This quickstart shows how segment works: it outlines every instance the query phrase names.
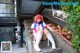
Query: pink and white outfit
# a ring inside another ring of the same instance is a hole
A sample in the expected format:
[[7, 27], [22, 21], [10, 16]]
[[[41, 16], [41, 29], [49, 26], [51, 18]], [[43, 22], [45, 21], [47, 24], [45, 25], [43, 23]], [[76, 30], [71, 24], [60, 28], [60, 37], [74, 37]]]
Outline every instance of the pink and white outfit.
[[[35, 30], [33, 31], [34, 39], [35, 41], [38, 34], [39, 32], [40, 34], [40, 31], [44, 29], [45, 27], [46, 29], [46, 25], [43, 21], [42, 25], [43, 23], [43, 27], [42, 28], [41, 24], [36, 23], [33, 23], [31, 27], [32, 30]], [[36, 24], [36, 28], [34, 25]]]
[[[34, 37], [34, 49], [37, 51], [41, 51], [40, 47], [39, 49], [39, 44], [43, 34], [44, 31], [46, 35], [46, 36], [48, 39], [52, 44], [52, 49], [56, 49], [55, 42], [51, 35], [46, 28], [46, 25], [43, 21], [43, 19], [41, 15], [39, 14], [35, 16], [34, 23], [32, 23], [31, 27]], [[48, 32], [45, 32], [45, 28], [46, 30]], [[41, 19], [38, 21], [36, 20]]]

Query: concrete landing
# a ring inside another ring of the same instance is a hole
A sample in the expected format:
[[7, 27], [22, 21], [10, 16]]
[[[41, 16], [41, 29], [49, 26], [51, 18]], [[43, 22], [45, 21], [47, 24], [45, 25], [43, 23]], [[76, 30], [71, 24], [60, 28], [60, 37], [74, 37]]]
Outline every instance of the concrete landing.
[[0, 49], [0, 53], [27, 53], [26, 50], [26, 46], [24, 44], [24, 47], [20, 48], [19, 49], [17, 44], [13, 44], [12, 47], [12, 52], [1, 52], [1, 47]]

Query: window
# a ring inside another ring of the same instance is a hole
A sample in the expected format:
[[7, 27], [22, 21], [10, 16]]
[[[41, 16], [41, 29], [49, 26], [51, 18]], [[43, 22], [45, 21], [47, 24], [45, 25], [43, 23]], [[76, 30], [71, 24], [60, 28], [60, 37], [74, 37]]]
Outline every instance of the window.
[[16, 17], [16, 0], [0, 0], [0, 17]]

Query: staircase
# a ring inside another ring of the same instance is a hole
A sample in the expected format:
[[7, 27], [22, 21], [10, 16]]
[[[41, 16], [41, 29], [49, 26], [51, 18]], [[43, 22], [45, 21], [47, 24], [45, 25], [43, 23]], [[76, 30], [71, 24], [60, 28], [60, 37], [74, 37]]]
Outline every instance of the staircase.
[[26, 35], [27, 39], [26, 43], [27, 41], [26, 46], [28, 50], [28, 53], [62, 53], [62, 49], [60, 48], [58, 48], [54, 50], [52, 50], [51, 45], [51, 43], [49, 47], [47, 43], [49, 41], [45, 40], [47, 41], [41, 41], [40, 44], [40, 48], [43, 50], [40, 52], [38, 52], [34, 50], [33, 45], [33, 38], [32, 33], [30, 29], [31, 24], [30, 26], [31, 22], [32, 24], [32, 20], [26, 20], [24, 21], [25, 29], [27, 36]]
[[52, 50], [51, 45], [51, 43], [49, 47], [47, 43], [49, 41], [45, 40], [47, 41], [41, 41], [40, 46], [40, 47], [42, 50], [42, 52], [36, 52], [33, 47], [33, 36], [31, 30], [31, 28], [30, 28], [33, 21], [33, 19], [27, 19], [25, 20], [24, 20], [23, 24], [24, 22], [24, 27], [27, 35], [26, 36], [27, 39], [26, 42], [27, 53], [76, 53], [76, 52], [70, 44], [69, 44], [63, 39], [62, 38], [60, 35], [55, 32], [53, 32], [49, 30], [52, 35], [53, 36], [56, 43], [57, 49], [53, 50]]

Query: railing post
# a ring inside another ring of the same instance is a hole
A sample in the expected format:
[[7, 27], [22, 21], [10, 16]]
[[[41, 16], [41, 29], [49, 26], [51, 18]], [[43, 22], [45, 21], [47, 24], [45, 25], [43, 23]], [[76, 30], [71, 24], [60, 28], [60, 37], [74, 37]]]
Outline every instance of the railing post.
[[21, 29], [20, 23], [18, 21], [17, 25], [16, 29], [17, 27], [17, 29], [18, 41], [18, 47], [23, 47], [22, 40]]

